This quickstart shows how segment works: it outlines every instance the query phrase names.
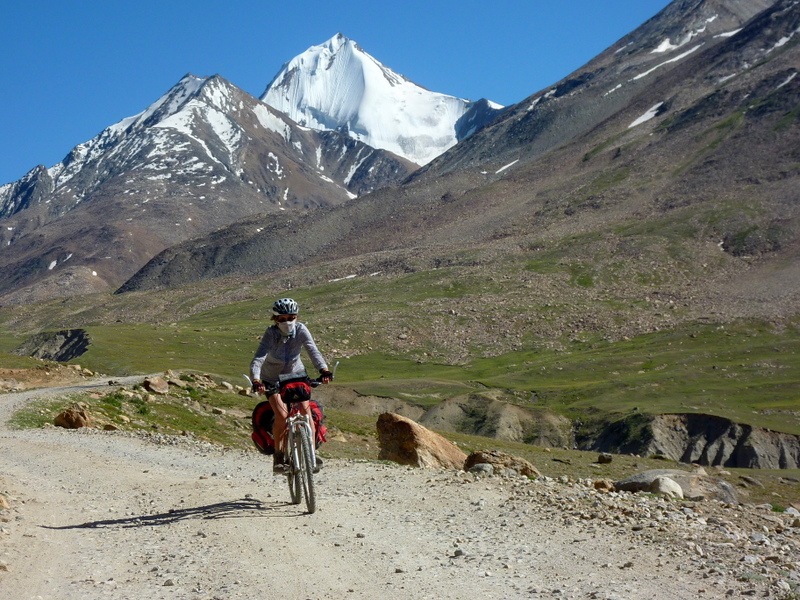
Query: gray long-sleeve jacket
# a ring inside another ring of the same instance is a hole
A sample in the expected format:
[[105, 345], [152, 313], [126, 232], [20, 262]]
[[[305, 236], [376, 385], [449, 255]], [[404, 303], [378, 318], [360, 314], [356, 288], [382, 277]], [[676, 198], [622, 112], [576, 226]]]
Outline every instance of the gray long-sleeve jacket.
[[279, 374], [284, 374], [302, 372], [305, 368], [300, 358], [301, 348], [305, 348], [314, 366], [318, 370], [327, 369], [327, 363], [318, 349], [307, 327], [303, 324], [298, 322], [293, 337], [285, 338], [276, 325], [272, 325], [265, 331], [251, 364], [251, 378], [277, 384]]

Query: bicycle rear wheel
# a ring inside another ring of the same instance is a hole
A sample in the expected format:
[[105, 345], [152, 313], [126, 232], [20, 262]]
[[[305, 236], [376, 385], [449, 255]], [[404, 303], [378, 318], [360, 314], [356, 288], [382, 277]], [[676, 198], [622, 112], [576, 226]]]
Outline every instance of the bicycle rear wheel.
[[315, 485], [313, 476], [314, 458], [314, 451], [310, 434], [310, 428], [301, 426], [298, 430], [301, 469], [300, 467], [300, 477], [308, 513], [314, 513], [316, 510], [316, 502]]

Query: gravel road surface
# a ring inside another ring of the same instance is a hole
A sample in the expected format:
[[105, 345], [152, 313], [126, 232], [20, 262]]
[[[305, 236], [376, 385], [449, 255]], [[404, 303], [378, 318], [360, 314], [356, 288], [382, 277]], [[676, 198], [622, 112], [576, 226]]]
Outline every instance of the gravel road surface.
[[89, 430], [9, 430], [5, 424], [12, 410], [43, 394], [63, 394], [68, 388], [0, 395], [0, 492], [9, 505], [0, 511], [0, 599], [41, 599], [197, 600], [282, 598], [291, 599], [545, 599], [653, 599], [726, 598], [777, 593], [771, 582], [739, 581], [734, 561], [741, 560], [737, 545], [707, 535], [708, 524], [667, 500], [600, 494], [586, 486], [509, 477], [483, 477], [456, 471], [412, 469], [395, 465], [330, 459], [317, 477], [319, 509], [312, 515], [304, 514], [304, 507], [289, 504], [285, 477], [272, 475], [270, 461], [254, 452], [223, 449], [187, 438]]

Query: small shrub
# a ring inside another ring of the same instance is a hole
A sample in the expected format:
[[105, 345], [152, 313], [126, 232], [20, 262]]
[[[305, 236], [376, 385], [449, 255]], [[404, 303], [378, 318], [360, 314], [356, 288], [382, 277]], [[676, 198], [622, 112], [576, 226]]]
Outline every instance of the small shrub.
[[123, 402], [125, 398], [120, 392], [113, 392], [115, 393], [107, 394], [102, 400], [102, 402], [116, 408], [121, 408]]
[[137, 397], [131, 400], [131, 404], [135, 407], [135, 412], [140, 415], [146, 415], [150, 413], [150, 408], [145, 400], [141, 398]]

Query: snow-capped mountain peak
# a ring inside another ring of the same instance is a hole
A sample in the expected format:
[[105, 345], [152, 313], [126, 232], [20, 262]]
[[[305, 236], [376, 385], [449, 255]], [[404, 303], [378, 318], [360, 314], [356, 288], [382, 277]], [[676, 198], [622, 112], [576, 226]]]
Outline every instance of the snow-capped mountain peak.
[[[418, 164], [425, 164], [451, 147], [476, 128], [473, 120], [468, 131], [462, 131], [459, 121], [476, 103], [449, 95], [428, 91], [388, 68], [359, 47], [357, 43], [339, 33], [321, 45], [313, 46], [284, 65], [261, 97], [262, 101], [288, 115], [299, 124], [313, 129], [341, 131], [371, 146], [387, 150]], [[486, 119], [491, 118], [501, 107], [494, 104]]]

